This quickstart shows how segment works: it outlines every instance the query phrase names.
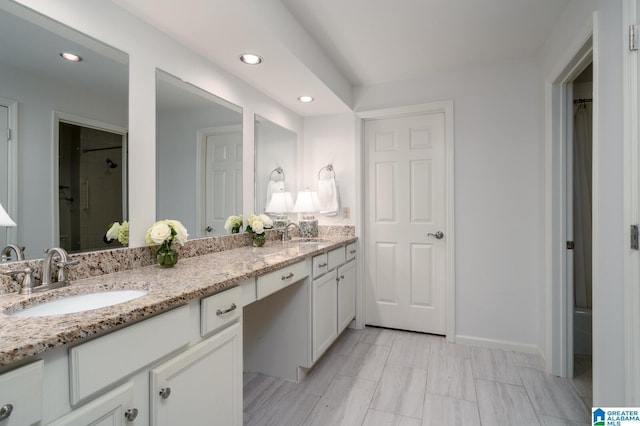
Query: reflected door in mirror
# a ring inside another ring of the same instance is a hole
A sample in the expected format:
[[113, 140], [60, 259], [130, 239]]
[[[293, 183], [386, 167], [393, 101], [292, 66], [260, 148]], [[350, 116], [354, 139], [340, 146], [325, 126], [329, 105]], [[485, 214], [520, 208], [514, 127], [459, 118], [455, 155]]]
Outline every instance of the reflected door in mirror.
[[205, 182], [203, 198], [205, 202], [205, 232], [209, 235], [225, 234], [224, 226], [227, 216], [242, 214], [242, 135], [241, 128], [234, 126], [203, 133], [204, 149], [206, 153], [205, 174]]

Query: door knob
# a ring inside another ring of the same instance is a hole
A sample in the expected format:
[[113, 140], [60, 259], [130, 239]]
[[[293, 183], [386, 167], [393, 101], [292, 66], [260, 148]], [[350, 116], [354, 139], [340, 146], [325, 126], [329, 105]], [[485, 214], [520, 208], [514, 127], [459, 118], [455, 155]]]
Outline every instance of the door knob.
[[438, 231], [434, 234], [435, 233], [428, 233], [427, 236], [432, 236], [436, 238], [437, 239], [442, 239], [444, 237], [444, 233], [442, 231]]

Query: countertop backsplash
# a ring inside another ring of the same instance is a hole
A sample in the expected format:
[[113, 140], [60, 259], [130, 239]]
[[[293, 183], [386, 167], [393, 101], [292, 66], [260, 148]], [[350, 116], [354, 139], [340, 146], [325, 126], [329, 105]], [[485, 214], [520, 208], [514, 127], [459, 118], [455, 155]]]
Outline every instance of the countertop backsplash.
[[[74, 254], [70, 254], [70, 258], [80, 260], [79, 264], [68, 268], [68, 276], [71, 281], [113, 273], [151, 265], [155, 263], [156, 246], [147, 246], [132, 248], [125, 247]], [[183, 246], [175, 245], [180, 258], [188, 258], [232, 249], [252, 245], [250, 234], [240, 233], [227, 235], [201, 238], [189, 240]], [[10, 270], [23, 269], [28, 266], [33, 269], [33, 277], [38, 283], [41, 279], [42, 259], [34, 259], [25, 261], [0, 264], [0, 273]], [[355, 226], [329, 226], [319, 225], [319, 238], [337, 236], [355, 236]], [[21, 274], [17, 278], [6, 275], [0, 275], [0, 294], [18, 292], [20, 288]], [[268, 230], [267, 235], [267, 240], [276, 240], [281, 238], [281, 232], [277, 230]], [[297, 230], [293, 230], [292, 235], [297, 237]]]

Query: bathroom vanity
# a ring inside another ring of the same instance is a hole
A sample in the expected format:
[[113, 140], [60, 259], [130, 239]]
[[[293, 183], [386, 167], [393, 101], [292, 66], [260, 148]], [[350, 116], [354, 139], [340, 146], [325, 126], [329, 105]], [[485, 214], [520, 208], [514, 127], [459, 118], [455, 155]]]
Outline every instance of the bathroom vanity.
[[[294, 243], [271, 242], [261, 249], [245, 247], [181, 260], [175, 268], [163, 269], [153, 266], [80, 280], [67, 288], [77, 292], [116, 288], [144, 287], [149, 294], [131, 301], [96, 310], [56, 316], [18, 318], [3, 314], [0, 336], [0, 415], [6, 415], [3, 425], [43, 424], [66, 425], [108, 424], [169, 425], [179, 424], [242, 425], [242, 370], [261, 372], [296, 381], [301, 379], [355, 315], [355, 270], [357, 240], [350, 236], [328, 240]], [[30, 303], [28, 297], [11, 294], [0, 297], [2, 313]]]

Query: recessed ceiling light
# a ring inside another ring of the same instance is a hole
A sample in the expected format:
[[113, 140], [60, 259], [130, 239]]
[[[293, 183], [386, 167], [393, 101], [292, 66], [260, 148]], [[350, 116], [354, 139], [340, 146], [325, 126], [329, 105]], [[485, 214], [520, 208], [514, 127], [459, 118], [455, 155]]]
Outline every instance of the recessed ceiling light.
[[67, 52], [64, 52], [60, 53], [60, 56], [66, 60], [70, 61], [71, 62], [78, 62], [82, 61], [82, 58], [79, 56], [75, 54]]
[[298, 100], [301, 102], [306, 103], [313, 102], [314, 100], [314, 98], [310, 96], [304, 95], [306, 96], [302, 96], [298, 97]]
[[246, 54], [241, 54], [239, 58], [244, 63], [250, 65], [256, 65], [260, 64], [263, 60], [260, 56], [255, 54], [249, 53], [244, 53]]

